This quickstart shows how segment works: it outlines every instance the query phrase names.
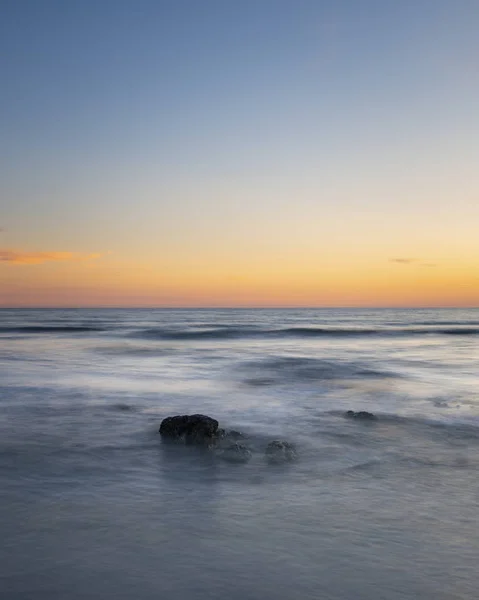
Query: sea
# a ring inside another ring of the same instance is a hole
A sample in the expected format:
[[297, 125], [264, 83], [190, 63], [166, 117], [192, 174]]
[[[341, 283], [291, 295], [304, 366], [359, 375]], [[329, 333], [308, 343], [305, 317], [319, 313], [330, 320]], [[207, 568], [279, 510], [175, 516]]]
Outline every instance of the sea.
[[[479, 591], [479, 309], [4, 309], [0, 311], [0, 598], [8, 600], [294, 600], [476, 600]], [[245, 461], [233, 461], [214, 448], [165, 442], [157, 431], [164, 417], [197, 413], [214, 417], [226, 431], [236, 430], [250, 453]], [[275, 439], [295, 446], [295, 459], [270, 463], [264, 450]], [[347, 410], [372, 412], [377, 419], [347, 418]]]

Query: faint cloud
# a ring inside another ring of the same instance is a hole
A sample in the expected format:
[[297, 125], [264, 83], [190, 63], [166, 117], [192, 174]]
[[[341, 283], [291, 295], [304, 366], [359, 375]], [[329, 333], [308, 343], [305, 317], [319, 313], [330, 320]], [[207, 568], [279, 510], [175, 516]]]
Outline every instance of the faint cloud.
[[27, 252], [5, 249], [0, 251], [0, 263], [3, 262], [20, 265], [31, 265], [42, 264], [46, 262], [71, 261], [84, 261], [99, 258], [103, 255], [96, 253], [91, 253], [87, 254], [70, 252]]
[[408, 265], [413, 264], [413, 263], [417, 264], [421, 267], [425, 267], [432, 268], [437, 266], [437, 263], [427, 262], [421, 262], [421, 259], [404, 257], [397, 257], [395, 258], [390, 258], [389, 261], [397, 264]]
[[418, 261], [414, 258], [404, 258], [400, 257], [398, 258], [391, 258], [390, 257], [389, 262], [392, 262], [400, 264], [410, 264]]

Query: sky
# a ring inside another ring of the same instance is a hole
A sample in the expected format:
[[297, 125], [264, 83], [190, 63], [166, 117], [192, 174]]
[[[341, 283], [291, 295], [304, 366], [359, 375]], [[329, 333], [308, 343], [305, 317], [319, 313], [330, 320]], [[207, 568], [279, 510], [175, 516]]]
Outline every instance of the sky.
[[0, 0], [0, 306], [479, 306], [479, 2], [472, 0], [111, 0]]

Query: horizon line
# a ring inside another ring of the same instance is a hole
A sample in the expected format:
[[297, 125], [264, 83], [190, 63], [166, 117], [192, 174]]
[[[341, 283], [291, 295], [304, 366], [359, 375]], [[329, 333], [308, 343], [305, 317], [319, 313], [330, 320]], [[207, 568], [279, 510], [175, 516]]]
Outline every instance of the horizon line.
[[306, 306], [302, 305], [268, 306], [134, 306], [97, 305], [99, 306], [0, 306], [0, 310], [393, 310], [448, 310], [479, 309], [479, 305], [461, 306], [430, 306], [426, 305], [416, 306], [387, 305], [371, 306]]

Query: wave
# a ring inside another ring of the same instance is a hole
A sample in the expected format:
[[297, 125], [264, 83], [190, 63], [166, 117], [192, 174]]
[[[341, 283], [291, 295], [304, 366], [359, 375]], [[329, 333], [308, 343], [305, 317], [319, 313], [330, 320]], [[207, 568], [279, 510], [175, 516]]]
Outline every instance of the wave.
[[[127, 332], [128, 337], [150, 340], [179, 341], [223, 341], [247, 338], [281, 339], [290, 338], [302, 339], [329, 338], [335, 339], [344, 338], [357, 338], [376, 337], [380, 338], [441, 335], [446, 336], [472, 336], [479, 335], [479, 326], [452, 323], [447, 326], [446, 322], [440, 326], [414, 325], [399, 327], [365, 328], [357, 327], [329, 327], [297, 326], [278, 328], [266, 328], [258, 326], [236, 326], [219, 324], [213, 327], [177, 328], [156, 327]], [[104, 332], [108, 328], [97, 325], [75, 325], [42, 325], [6, 326], [0, 327], [0, 334], [6, 335], [35, 334], [51, 334], [62, 333], [66, 334]], [[123, 333], [120, 328], [117, 333]]]
[[328, 336], [332, 337], [369, 336], [387, 337], [391, 336], [426, 335], [434, 334], [439, 335], [479, 335], [479, 327], [443, 327], [439, 328], [425, 327], [410, 327], [375, 329], [349, 328], [323, 328], [295, 327], [278, 330], [270, 330], [265, 334], [270, 335], [304, 337], [315, 337]]
[[414, 322], [414, 324], [418, 326], [435, 326], [439, 327], [446, 326], [453, 326], [457, 327], [466, 326], [479, 326], [479, 321], [477, 320], [445, 320], [433, 320], [429, 321]]
[[446, 335], [478, 335], [479, 333], [479, 328], [475, 327], [477, 328], [457, 328], [445, 329], [437, 330], [437, 334], [438, 333]]
[[146, 345], [133, 346], [129, 344], [121, 344], [93, 347], [91, 350], [98, 353], [109, 356], [124, 356], [151, 357], [168, 356], [175, 353], [175, 349], [170, 348]]
[[144, 330], [134, 333], [133, 336], [153, 339], [174, 340], [197, 340], [208, 339], [213, 340], [232, 339], [236, 339], [248, 337], [295, 337], [342, 336], [373, 335], [382, 333], [378, 330], [368, 329], [317, 328], [309, 327], [294, 327], [278, 329], [248, 328], [222, 326], [221, 328], [216, 327], [211, 329], [193, 330], [167, 330], [160, 328], [156, 328]]
[[347, 361], [338, 361], [301, 357], [285, 357], [280, 356], [261, 361], [253, 361], [242, 366], [248, 376], [242, 381], [248, 385], [263, 386], [289, 382], [305, 382], [327, 380], [339, 380], [343, 381], [361, 378], [383, 378], [400, 377], [396, 374], [385, 370], [374, 369], [359, 362]]
[[160, 328], [153, 328], [134, 332], [131, 336], [146, 339], [152, 339], [176, 341], [213, 340], [229, 340], [245, 338], [308, 338], [329, 337], [333, 338], [356, 337], [382, 337], [430, 335], [479, 335], [479, 327], [443, 327], [439, 328], [421, 327], [385, 328], [381, 329], [363, 328], [345, 328], [293, 327], [273, 329], [232, 327], [222, 326], [208, 329], [187, 329], [175, 330]]
[[210, 340], [232, 339], [266, 334], [264, 330], [256, 329], [249, 329], [229, 327], [222, 327], [220, 328], [200, 330], [189, 329], [179, 330], [172, 330], [160, 328], [153, 328], [140, 331], [133, 333], [131, 336], [149, 339], [171, 340], [171, 341], [212, 339]]
[[[373, 421], [376, 426], [383, 426], [426, 431], [437, 435], [437, 440], [454, 439], [459, 440], [465, 443], [469, 440], [479, 442], [479, 422], [475, 421], [464, 421], [454, 418], [443, 420], [438, 418], [422, 416], [410, 416], [391, 413], [384, 413], [373, 411], [378, 420]], [[328, 410], [321, 414], [324, 416], [329, 416], [344, 418], [346, 411], [332, 410]], [[356, 427], [356, 424], [368, 423], [368, 421], [346, 420], [352, 426]], [[361, 406], [351, 407], [356, 410], [361, 410]]]
[[72, 325], [66, 326], [39, 326], [33, 325], [30, 326], [0, 327], [0, 333], [28, 333], [32, 334], [53, 333], [68, 333], [97, 332], [104, 331], [104, 328], [95, 326], [76, 326]]
[[305, 327], [292, 327], [288, 328], [275, 330], [269, 330], [266, 334], [273, 336], [286, 337], [290, 336], [295, 337], [320, 337], [324, 336], [339, 337], [361, 336], [380, 335], [383, 331], [376, 329], [346, 328], [327, 328]]

